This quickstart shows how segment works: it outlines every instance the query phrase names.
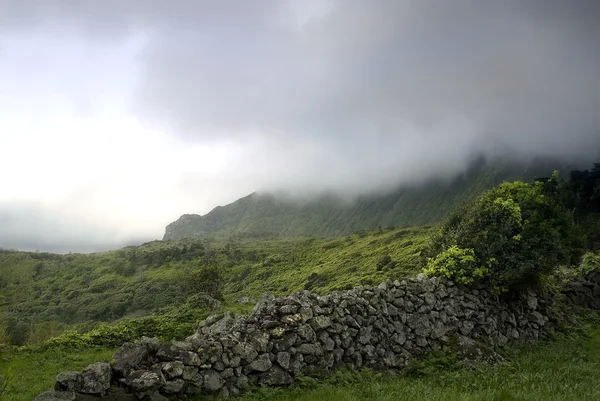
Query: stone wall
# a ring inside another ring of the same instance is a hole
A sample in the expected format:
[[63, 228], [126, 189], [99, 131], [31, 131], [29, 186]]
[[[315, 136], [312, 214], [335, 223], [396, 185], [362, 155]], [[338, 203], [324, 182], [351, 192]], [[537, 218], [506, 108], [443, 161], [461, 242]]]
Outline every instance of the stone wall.
[[[353, 368], [402, 369], [412, 359], [433, 348], [450, 345], [467, 357], [493, 357], [493, 351], [488, 354], [482, 351], [509, 342], [532, 342], [566, 318], [557, 312], [556, 303], [565, 299], [559, 295], [522, 294], [517, 300], [505, 301], [483, 289], [466, 289], [444, 279], [419, 275], [407, 280], [383, 283], [375, 287], [357, 287], [351, 290], [320, 296], [305, 291], [279, 298], [264, 296], [248, 316], [213, 315], [200, 324], [198, 331], [183, 342], [161, 343], [156, 339], [143, 338], [138, 342], [125, 344], [114, 354], [114, 363], [98, 363], [91, 365], [82, 372], [64, 372], [58, 375], [54, 392], [44, 393], [35, 400], [140, 400], [159, 401], [197, 393], [217, 393], [225, 397], [239, 393], [251, 385], [285, 386], [291, 384], [296, 376], [306, 374], [323, 374], [341, 367]], [[574, 280], [565, 293], [567, 304], [598, 308], [600, 301], [600, 276], [594, 281]]]

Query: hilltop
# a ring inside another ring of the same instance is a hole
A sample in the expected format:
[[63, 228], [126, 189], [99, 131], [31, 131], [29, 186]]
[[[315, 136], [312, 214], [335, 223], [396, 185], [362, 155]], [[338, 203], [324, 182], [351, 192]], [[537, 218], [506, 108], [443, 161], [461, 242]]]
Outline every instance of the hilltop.
[[420, 226], [432, 224], [441, 220], [453, 209], [505, 180], [529, 180], [543, 176], [550, 176], [555, 169], [567, 173], [579, 164], [546, 159], [537, 159], [526, 164], [507, 160], [486, 161], [478, 158], [466, 171], [449, 180], [433, 179], [417, 185], [403, 186], [384, 194], [365, 195], [351, 201], [332, 195], [324, 195], [317, 198], [300, 201], [288, 196], [276, 195], [269, 193], [253, 193], [225, 206], [218, 206], [205, 215], [185, 214], [167, 226], [163, 240], [174, 240], [191, 237], [249, 238], [314, 236], [323, 237], [339, 237], [363, 230], [373, 230], [392, 227]]

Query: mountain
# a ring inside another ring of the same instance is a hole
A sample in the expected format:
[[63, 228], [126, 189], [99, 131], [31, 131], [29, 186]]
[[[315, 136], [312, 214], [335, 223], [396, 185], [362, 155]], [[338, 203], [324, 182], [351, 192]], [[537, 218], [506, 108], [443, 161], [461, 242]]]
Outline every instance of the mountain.
[[433, 179], [419, 185], [403, 186], [385, 194], [362, 196], [352, 202], [345, 201], [335, 196], [329, 195], [310, 200], [301, 201], [285, 196], [266, 193], [253, 193], [225, 206], [218, 206], [206, 215], [185, 214], [166, 227], [164, 240], [175, 240], [190, 237], [280, 237], [309, 236], [336, 237], [358, 231], [401, 226], [418, 226], [432, 224], [442, 219], [456, 206], [505, 180], [530, 179], [550, 175], [555, 168], [566, 174], [574, 168], [578, 168], [582, 164], [546, 159], [536, 159], [526, 164], [503, 159], [489, 162], [481, 158], [473, 162], [467, 170], [450, 180]]

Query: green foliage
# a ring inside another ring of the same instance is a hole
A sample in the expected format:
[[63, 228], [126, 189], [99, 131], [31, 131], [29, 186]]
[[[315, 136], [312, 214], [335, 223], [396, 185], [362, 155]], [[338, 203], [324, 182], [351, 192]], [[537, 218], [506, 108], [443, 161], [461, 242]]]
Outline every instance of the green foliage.
[[185, 278], [184, 286], [189, 294], [203, 293], [207, 294], [216, 299], [224, 300], [222, 292], [224, 281], [224, 277], [220, 268], [216, 266], [201, 266], [199, 269], [195, 270]]
[[591, 252], [587, 252], [583, 257], [578, 269], [578, 273], [582, 276], [585, 277], [593, 273], [600, 273], [600, 254]]
[[480, 196], [473, 204], [467, 205], [449, 218], [434, 241], [430, 250], [432, 257], [428, 271], [461, 276], [461, 269], [466, 273], [466, 281], [472, 281], [471, 278], [479, 278], [498, 289], [514, 289], [536, 282], [540, 276], [555, 271], [560, 264], [573, 262], [578, 256], [580, 236], [573, 219], [572, 214], [566, 211], [551, 197], [544, 194], [542, 182], [531, 184], [519, 181], [504, 183]]
[[[0, 312], [0, 327], [11, 333], [12, 344], [33, 344], [67, 333], [85, 334], [100, 327], [100, 323], [127, 321], [148, 317], [146, 335], [171, 336], [175, 332], [192, 331], [191, 320], [182, 320], [182, 329], [155, 322], [156, 318], [170, 312], [176, 306], [205, 311], [207, 307], [198, 296], [193, 307], [193, 296], [200, 291], [225, 298], [228, 302], [244, 296], [258, 298], [265, 290], [279, 296], [306, 288], [319, 293], [348, 288], [367, 282], [374, 283], [411, 274], [421, 268], [421, 254], [432, 230], [428, 228], [409, 228], [353, 235], [333, 241], [315, 238], [303, 238], [253, 241], [209, 240], [156, 241], [115, 251], [84, 255], [64, 255], [11, 251], [0, 251], [0, 275], [4, 283], [0, 290], [7, 304]], [[130, 322], [127, 327], [105, 328], [107, 341], [100, 340], [104, 334], [91, 335], [88, 344], [112, 344], [122, 338], [140, 333]], [[381, 271], [377, 269], [378, 260], [390, 260]]]
[[460, 284], [468, 285], [473, 283], [476, 280], [480, 280], [487, 276], [489, 272], [488, 267], [478, 265], [475, 255], [474, 250], [470, 248], [466, 249], [462, 249], [455, 245], [453, 245], [438, 254], [435, 258], [428, 258], [428, 262], [427, 266], [424, 270], [425, 274], [436, 275], [442, 275]]

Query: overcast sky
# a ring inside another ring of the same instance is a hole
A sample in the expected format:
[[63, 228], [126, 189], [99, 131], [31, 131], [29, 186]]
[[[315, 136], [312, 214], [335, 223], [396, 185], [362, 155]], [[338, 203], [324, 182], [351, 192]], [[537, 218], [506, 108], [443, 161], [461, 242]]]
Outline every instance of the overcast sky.
[[475, 152], [496, 153], [504, 151], [522, 157], [559, 154], [586, 157], [597, 155], [600, 128], [600, 0], [487, 1], [483, 0], [170, 0], [0, 0], [0, 247], [67, 252], [101, 250], [162, 237], [164, 226], [184, 213], [204, 213], [256, 190], [336, 190], [352, 195], [460, 171]]

